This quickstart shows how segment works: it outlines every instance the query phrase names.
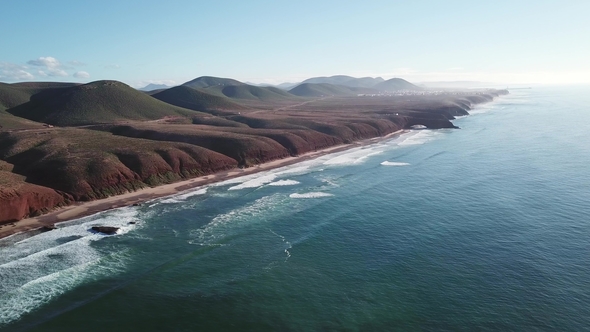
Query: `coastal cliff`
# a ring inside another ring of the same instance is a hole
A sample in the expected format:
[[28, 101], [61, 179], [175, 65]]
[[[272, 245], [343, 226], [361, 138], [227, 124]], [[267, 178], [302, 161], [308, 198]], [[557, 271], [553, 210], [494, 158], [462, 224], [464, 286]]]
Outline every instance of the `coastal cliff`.
[[[491, 101], [506, 90], [437, 95], [411, 94], [400, 96], [363, 97], [357, 96], [332, 96], [301, 101], [298, 96], [263, 101], [250, 98], [237, 108], [240, 96], [230, 99], [222, 95], [191, 101], [190, 97], [201, 98], [212, 89], [192, 92], [186, 87], [163, 95], [162, 101], [135, 91], [120, 82], [102, 81], [84, 85], [66, 85], [36, 84], [4, 87], [3, 96], [20, 96], [11, 99], [0, 116], [13, 126], [0, 132], [0, 224], [42, 214], [55, 208], [77, 202], [95, 200], [232, 169], [243, 168], [371, 138], [382, 137], [399, 130], [421, 125], [431, 129], [456, 128], [451, 121], [457, 116], [464, 116], [476, 104]], [[186, 105], [208, 105], [199, 112], [164, 103], [179, 104], [173, 100], [178, 95]], [[267, 98], [278, 98], [275, 90], [265, 91]], [[33, 122], [42, 119], [50, 124]], [[141, 111], [147, 108], [150, 112], [146, 115]], [[115, 113], [115, 121], [107, 121]], [[73, 103], [75, 110], [67, 109]]]

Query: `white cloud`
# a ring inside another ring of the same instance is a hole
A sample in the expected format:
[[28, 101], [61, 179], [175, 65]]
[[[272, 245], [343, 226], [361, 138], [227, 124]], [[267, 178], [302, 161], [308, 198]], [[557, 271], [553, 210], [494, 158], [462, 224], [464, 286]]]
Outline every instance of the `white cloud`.
[[26, 63], [33, 66], [44, 67], [45, 69], [39, 71], [39, 75], [43, 76], [60, 77], [65, 77], [70, 75], [64, 69], [72, 69], [62, 65], [56, 58], [52, 57], [40, 57], [35, 60], [30, 60]]
[[64, 77], [69, 76], [69, 74], [63, 70], [59, 69], [49, 69], [46, 71], [40, 70], [38, 71], [38, 75], [44, 77], [50, 76], [51, 77]]
[[40, 66], [45, 67], [51, 69], [57, 69], [61, 68], [61, 64], [56, 58], [50, 57], [39, 57], [38, 59], [34, 60], [28, 60], [27, 64], [36, 66]]
[[77, 78], [89, 78], [90, 76], [91, 75], [87, 72], [83, 71], [79, 71], [73, 74], [73, 76]]
[[9, 81], [15, 81], [30, 80], [35, 78], [30, 72], [26, 71], [27, 67], [15, 64], [3, 62], [0, 62], [0, 80]]
[[53, 69], [55, 70], [50, 70], [48, 73], [48, 75], [54, 77], [56, 76], [61, 77], [65, 77], [70, 75], [65, 71], [60, 69]]

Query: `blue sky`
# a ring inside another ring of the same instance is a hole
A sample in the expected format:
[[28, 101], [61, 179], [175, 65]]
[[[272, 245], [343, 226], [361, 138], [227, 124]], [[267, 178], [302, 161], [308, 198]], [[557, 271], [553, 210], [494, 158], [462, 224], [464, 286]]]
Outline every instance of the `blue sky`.
[[0, 81], [62, 81], [85, 82], [103, 79], [119, 80], [136, 87], [151, 83], [179, 84], [202, 75], [230, 77], [244, 81], [274, 83], [299, 81], [308, 77], [336, 75], [402, 77], [414, 82], [429, 81], [468, 80], [504, 83], [590, 83], [590, 1], [393, 1], [255, 1], [131, 1], [39, 1], [3, 1], [0, 13], [1, 48], [0, 57]]

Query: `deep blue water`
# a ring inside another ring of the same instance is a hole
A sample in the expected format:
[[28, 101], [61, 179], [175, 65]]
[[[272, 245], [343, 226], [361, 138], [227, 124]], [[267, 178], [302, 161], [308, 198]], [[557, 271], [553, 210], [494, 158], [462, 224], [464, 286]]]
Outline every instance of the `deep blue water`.
[[[525, 330], [590, 330], [590, 89], [579, 87], [518, 90], [474, 110], [473, 115], [456, 120], [461, 130], [414, 131], [391, 140], [280, 169], [154, 201], [140, 207], [119, 209], [59, 225], [59, 229], [32, 237], [16, 236], [0, 241], [0, 329], [44, 331], [163, 330], [213, 331], [236, 330], [270, 331], [309, 330]], [[87, 231], [94, 224], [123, 226], [122, 234], [104, 237]]]

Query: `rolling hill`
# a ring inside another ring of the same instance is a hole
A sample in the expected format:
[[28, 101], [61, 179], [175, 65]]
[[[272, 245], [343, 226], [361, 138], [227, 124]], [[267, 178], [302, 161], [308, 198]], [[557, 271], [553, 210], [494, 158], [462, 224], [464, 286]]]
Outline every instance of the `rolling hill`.
[[22, 83], [16, 83], [12, 84], [0, 83], [0, 110], [14, 107], [28, 102], [33, 95], [48, 89], [57, 89], [66, 88], [79, 85], [75, 83], [39, 82], [24, 82]]
[[195, 89], [183, 85], [168, 89], [157, 93], [151, 96], [166, 103], [185, 108], [198, 111], [225, 110], [238, 110], [246, 108], [234, 102], [223, 96], [214, 95]]
[[238, 85], [220, 85], [199, 89], [200, 91], [211, 94], [232, 99], [234, 102], [249, 101], [277, 102], [287, 100], [297, 99], [298, 97], [289, 93], [286, 91], [273, 87], [260, 87], [243, 84]]
[[181, 86], [192, 88], [208, 94], [229, 98], [238, 103], [242, 101], [253, 101], [274, 102], [299, 98], [281, 89], [274, 87], [249, 85], [233, 79], [213, 77], [209, 76], [203, 76], [185, 83]]
[[30, 101], [7, 110], [14, 115], [31, 120], [61, 126], [83, 125], [114, 122], [128, 120], [154, 120], [169, 116], [176, 116], [191, 117], [199, 113], [165, 103], [153, 98], [118, 81], [98, 81], [77, 86], [55, 89], [46, 89], [32, 96]]

